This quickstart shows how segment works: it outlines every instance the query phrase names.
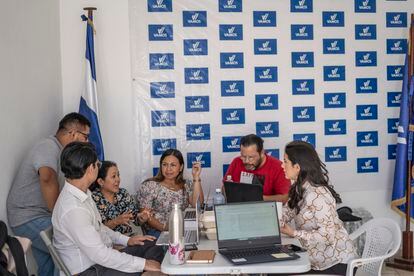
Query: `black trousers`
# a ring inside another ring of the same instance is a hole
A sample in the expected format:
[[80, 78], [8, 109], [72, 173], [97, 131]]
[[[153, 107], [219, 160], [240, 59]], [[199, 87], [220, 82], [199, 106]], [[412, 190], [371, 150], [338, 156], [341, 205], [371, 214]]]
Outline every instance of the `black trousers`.
[[[161, 247], [155, 245], [155, 241], [145, 241], [143, 245], [132, 246], [128, 246], [120, 251], [134, 256], [157, 261], [161, 263], [165, 254]], [[82, 276], [129, 276], [134, 275], [136, 276], [142, 274], [137, 272], [133, 273], [128, 273], [119, 271], [109, 268], [103, 266], [98, 264], [96, 264], [77, 275]]]

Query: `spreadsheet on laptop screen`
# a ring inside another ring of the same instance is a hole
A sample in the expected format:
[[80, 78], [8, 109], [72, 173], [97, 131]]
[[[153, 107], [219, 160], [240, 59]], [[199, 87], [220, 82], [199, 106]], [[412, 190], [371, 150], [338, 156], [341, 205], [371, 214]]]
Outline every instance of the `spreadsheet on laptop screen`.
[[276, 203], [270, 202], [267, 204], [245, 204], [223, 205], [216, 209], [217, 228], [219, 240], [250, 239], [267, 237], [272, 236], [279, 236], [279, 227], [276, 212]]

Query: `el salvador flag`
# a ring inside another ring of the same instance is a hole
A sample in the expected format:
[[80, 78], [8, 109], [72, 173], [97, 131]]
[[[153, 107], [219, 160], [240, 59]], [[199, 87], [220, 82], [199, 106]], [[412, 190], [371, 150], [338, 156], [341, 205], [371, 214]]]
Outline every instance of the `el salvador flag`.
[[[391, 205], [393, 209], [402, 215], [405, 215], [406, 207], [406, 200], [407, 170], [412, 168], [408, 168], [408, 160], [413, 160], [413, 132], [409, 130], [409, 124], [413, 124], [414, 114], [409, 114], [410, 110], [409, 105], [413, 98], [414, 86], [414, 76], [411, 76], [411, 82], [410, 79], [408, 69], [408, 59], [406, 58], [405, 62], [403, 83], [402, 90], [402, 96], [400, 108], [400, 115], [398, 129], [396, 157], [394, 180]], [[412, 194], [411, 199], [411, 206], [410, 215], [412, 221], [414, 217], [414, 197]], [[411, 193], [413, 193], [413, 180], [411, 180]], [[411, 122], [408, 121], [411, 117]]]
[[96, 73], [95, 69], [94, 46], [94, 30], [92, 20], [93, 20], [92, 15], [90, 19], [84, 15], [81, 15], [82, 20], [87, 22], [86, 37], [86, 82], [86, 86], [80, 98], [79, 113], [83, 115], [88, 118], [91, 124], [90, 132], [89, 141], [95, 145], [99, 161], [100, 160], [104, 160], [104, 152], [102, 139], [101, 137], [97, 113], [98, 115], [98, 104], [96, 86]]

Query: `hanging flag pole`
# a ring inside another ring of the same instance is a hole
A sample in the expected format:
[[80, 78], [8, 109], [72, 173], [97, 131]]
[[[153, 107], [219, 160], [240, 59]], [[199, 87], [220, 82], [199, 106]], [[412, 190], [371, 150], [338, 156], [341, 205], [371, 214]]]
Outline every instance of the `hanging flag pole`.
[[398, 133], [397, 156], [394, 180], [392, 208], [400, 213], [404, 212], [406, 223], [405, 230], [402, 234], [402, 256], [394, 258], [391, 262], [387, 262], [387, 265], [393, 267], [410, 271], [414, 271], [413, 246], [413, 233], [410, 228], [410, 223], [414, 215], [412, 196], [414, 190], [412, 186], [414, 182], [413, 175], [413, 166], [414, 154], [413, 155], [414, 134], [413, 98], [414, 90], [414, 14], [411, 14], [411, 21], [409, 33], [408, 50], [405, 64], [400, 113], [400, 123], [398, 127]]
[[89, 141], [95, 145], [98, 157], [100, 160], [104, 160], [104, 150], [99, 125], [98, 114], [99, 116], [96, 82], [95, 57], [94, 52], [94, 36], [95, 30], [93, 24], [93, 11], [97, 9], [94, 7], [85, 7], [84, 10], [88, 11], [88, 16], [82, 15], [81, 17], [83, 21], [86, 21], [86, 50], [85, 54], [86, 62], [86, 76], [85, 81], [86, 83], [85, 88], [80, 99], [79, 109], [79, 113], [88, 118], [91, 123]]

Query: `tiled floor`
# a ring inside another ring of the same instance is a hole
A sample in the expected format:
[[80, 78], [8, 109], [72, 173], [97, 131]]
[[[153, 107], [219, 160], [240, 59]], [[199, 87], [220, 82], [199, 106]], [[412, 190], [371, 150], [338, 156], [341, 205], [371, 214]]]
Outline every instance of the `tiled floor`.
[[383, 266], [382, 273], [383, 276], [390, 276], [394, 275], [401, 276], [414, 276], [414, 272], [402, 270], [396, 269], [389, 267], [384, 264]]

